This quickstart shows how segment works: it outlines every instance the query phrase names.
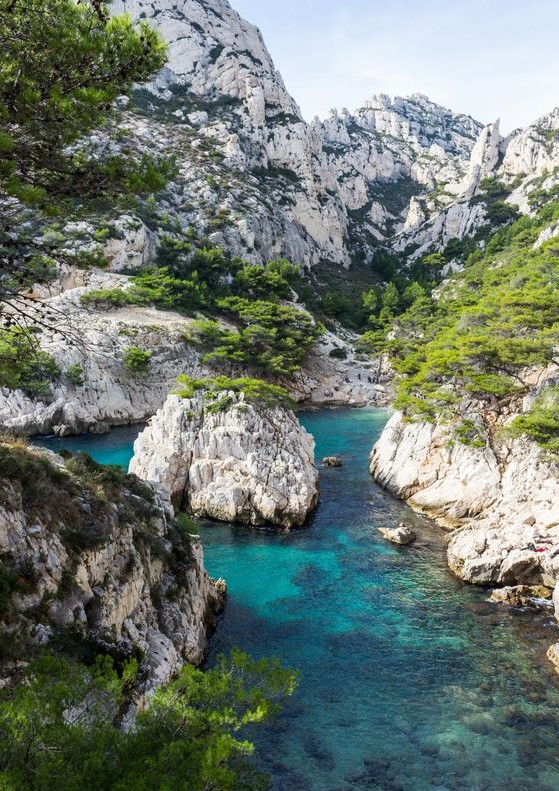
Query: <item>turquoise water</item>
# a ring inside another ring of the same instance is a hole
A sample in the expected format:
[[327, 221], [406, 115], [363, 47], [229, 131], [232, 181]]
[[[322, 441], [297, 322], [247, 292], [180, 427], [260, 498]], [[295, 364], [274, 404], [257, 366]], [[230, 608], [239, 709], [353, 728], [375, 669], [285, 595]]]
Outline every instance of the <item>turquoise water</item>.
[[99, 463], [120, 465], [127, 468], [133, 453], [133, 443], [144, 426], [140, 425], [116, 427], [108, 433], [99, 435], [91, 434], [60, 438], [56, 437], [34, 438], [33, 442], [56, 452], [62, 449], [66, 449], [73, 452], [82, 451], [86, 452]]
[[[229, 602], [212, 641], [211, 657], [235, 645], [257, 656], [274, 655], [301, 672], [300, 688], [277, 722], [259, 734], [257, 744], [263, 767], [272, 773], [275, 791], [559, 791], [559, 679], [544, 656], [548, 645], [559, 637], [551, 615], [512, 612], [487, 602], [487, 592], [460, 583], [447, 570], [444, 558], [445, 540], [441, 531], [380, 490], [367, 475], [367, 455], [388, 414], [380, 410], [346, 411], [303, 414], [301, 419], [317, 440], [317, 457], [338, 453], [345, 463], [341, 469], [321, 469], [321, 505], [308, 528], [287, 535], [207, 523], [201, 528], [208, 571], [228, 580]], [[420, 538], [411, 548], [396, 548], [380, 539], [376, 529], [404, 518], [413, 522]], [[98, 460], [115, 460], [123, 448], [97, 453], [93, 446], [107, 437], [87, 439]]]

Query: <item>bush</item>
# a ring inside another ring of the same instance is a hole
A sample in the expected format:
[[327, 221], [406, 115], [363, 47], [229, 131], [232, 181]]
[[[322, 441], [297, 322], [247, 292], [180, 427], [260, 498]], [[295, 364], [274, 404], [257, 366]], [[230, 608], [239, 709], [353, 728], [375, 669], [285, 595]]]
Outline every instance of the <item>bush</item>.
[[252, 737], [252, 729], [275, 714], [296, 688], [297, 677], [294, 672], [283, 669], [276, 660], [254, 660], [239, 651], [232, 651], [230, 658], [218, 657], [216, 666], [204, 672], [186, 665], [176, 678], [152, 696], [148, 708], [138, 714], [134, 729], [121, 730], [117, 726], [125, 702], [130, 700], [138, 681], [138, 660], [113, 662], [109, 657], [98, 657], [90, 667], [50, 655], [43, 656], [26, 669], [26, 684], [1, 690], [0, 725], [0, 787], [22, 791], [57, 791], [62, 788], [95, 791], [124, 789], [172, 788], [181, 791], [197, 789], [265, 788], [264, 779], [250, 762], [254, 747], [247, 739]]
[[84, 385], [84, 373], [83, 368], [79, 365], [70, 365], [65, 372], [65, 376], [68, 381], [72, 384], [77, 387]]
[[8, 329], [0, 329], [0, 386], [12, 389], [20, 389], [29, 394], [35, 396], [50, 395], [50, 384], [60, 376], [61, 371], [53, 356], [39, 349], [38, 331], [26, 330], [12, 327]]
[[330, 350], [329, 355], [330, 358], [341, 360], [346, 360], [348, 356], [347, 348], [342, 347], [335, 347]]
[[284, 306], [262, 300], [252, 301], [236, 297], [219, 300], [218, 306], [227, 312], [240, 325], [237, 331], [223, 329], [215, 322], [200, 321], [194, 324], [189, 339], [210, 350], [203, 358], [207, 362], [224, 359], [238, 363], [244, 363], [271, 374], [291, 375], [300, 368], [310, 348], [322, 334], [323, 328], [306, 312], [290, 306]]
[[[223, 376], [214, 378], [196, 379], [182, 374], [177, 380], [178, 388], [176, 392], [181, 398], [192, 398], [197, 392], [204, 391], [212, 398], [219, 398], [220, 394], [231, 391], [237, 394], [244, 393], [245, 401], [252, 403], [261, 403], [270, 408], [279, 404], [290, 405], [291, 401], [289, 394], [284, 388], [258, 379], [244, 377], [233, 379]], [[216, 407], [216, 411], [221, 411]]]
[[137, 376], [142, 376], [146, 375], [149, 369], [150, 361], [152, 356], [151, 352], [142, 349], [136, 346], [131, 346], [124, 351], [123, 358], [123, 364], [127, 371]]
[[548, 389], [539, 397], [531, 410], [527, 413], [516, 418], [509, 429], [510, 434], [514, 436], [524, 435], [534, 440], [548, 452], [554, 455], [559, 455], [559, 385]]

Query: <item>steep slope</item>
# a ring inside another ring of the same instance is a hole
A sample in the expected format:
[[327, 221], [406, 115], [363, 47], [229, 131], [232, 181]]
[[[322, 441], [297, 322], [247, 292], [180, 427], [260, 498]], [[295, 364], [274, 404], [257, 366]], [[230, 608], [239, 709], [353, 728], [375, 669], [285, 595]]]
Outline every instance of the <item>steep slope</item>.
[[[411, 258], [417, 258], [428, 251], [443, 250], [450, 240], [471, 237], [479, 243], [487, 237], [487, 229], [493, 218], [506, 221], [506, 213], [499, 216], [499, 202], [503, 202], [523, 213], [533, 214], [554, 192], [559, 184], [559, 109], [555, 109], [524, 129], [517, 130], [506, 138], [501, 137], [498, 121], [482, 129], [470, 156], [470, 161], [461, 181], [439, 183], [436, 192], [413, 198], [405, 225], [399, 239], [395, 240], [395, 249], [402, 251], [415, 245]], [[488, 194], [484, 187], [488, 180], [493, 182], [494, 195]]]
[[[534, 218], [524, 217], [493, 235], [483, 256], [469, 260], [464, 271], [449, 279], [439, 290], [436, 298], [420, 312], [412, 307], [398, 319], [393, 328], [394, 365], [401, 374], [397, 402], [402, 412], [393, 418], [373, 453], [370, 470], [381, 484], [418, 507], [427, 510], [452, 527], [467, 525], [469, 538], [495, 532], [504, 544], [496, 549], [493, 541], [452, 540], [450, 549], [451, 565], [461, 576], [474, 582], [524, 582], [523, 574], [531, 578], [544, 560], [533, 541], [540, 534], [559, 544], [555, 529], [559, 518], [556, 510], [558, 422], [556, 417], [559, 337], [557, 239], [553, 237], [559, 215], [559, 202], [548, 199]], [[506, 564], [507, 553], [522, 549], [532, 562], [513, 571]], [[469, 552], [480, 562], [467, 562]]]
[[147, 145], [169, 143], [180, 159], [181, 171], [161, 209], [210, 237], [211, 242], [222, 244], [258, 263], [282, 254], [309, 268], [326, 263], [347, 267], [353, 261], [371, 261], [372, 249], [381, 240], [389, 240], [407, 218], [411, 196], [438, 188], [441, 181], [453, 183], [461, 181], [481, 126], [467, 116], [456, 115], [418, 95], [408, 99], [377, 97], [351, 116], [346, 112], [308, 126], [276, 71], [258, 30], [241, 19], [224, 0], [181, 2], [113, 2], [115, 13], [126, 9], [137, 19], [148, 19], [170, 43], [168, 64], [151, 87], [136, 97], [142, 115], [149, 119], [147, 128], [142, 120], [130, 121], [130, 131]]
[[201, 663], [209, 634], [221, 605], [224, 587], [213, 582], [204, 571], [201, 545], [180, 522], [175, 522], [167, 493], [162, 487], [150, 486], [113, 468], [105, 468], [80, 455], [67, 459], [45, 451], [5, 442], [0, 445], [0, 631], [2, 635], [1, 673], [12, 671], [23, 657], [29, 661], [41, 646], [86, 660], [101, 652], [122, 660], [132, 656], [143, 658], [141, 669], [145, 691], [168, 680], [185, 662]]

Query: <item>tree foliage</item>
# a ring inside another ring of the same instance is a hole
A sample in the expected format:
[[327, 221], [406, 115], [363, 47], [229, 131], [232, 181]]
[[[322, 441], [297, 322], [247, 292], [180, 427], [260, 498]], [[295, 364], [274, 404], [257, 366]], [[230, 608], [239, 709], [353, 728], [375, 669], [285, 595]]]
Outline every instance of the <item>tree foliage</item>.
[[[0, 231], [0, 299], [2, 348], [13, 345], [13, 329], [27, 336], [26, 341], [19, 340], [24, 366], [37, 369], [45, 366], [46, 356], [40, 351], [37, 334], [42, 328], [58, 333], [73, 343], [78, 336], [56, 310], [27, 293], [32, 284], [53, 278], [58, 262], [88, 266], [101, 264], [99, 253], [77, 253], [66, 248], [64, 235], [54, 231], [53, 214], [63, 217], [91, 206], [101, 198], [114, 200], [118, 194], [160, 190], [173, 169], [173, 163], [110, 144], [110, 122], [116, 119], [115, 99], [130, 90], [133, 84], [148, 79], [164, 64], [166, 46], [158, 34], [145, 23], [134, 24], [128, 16], [110, 16], [106, 0], [0, 0]], [[0, 383], [13, 388], [16, 377], [0, 365]], [[12, 308], [2, 311], [2, 303], [9, 300]], [[107, 135], [91, 135], [106, 126]]]
[[210, 361], [226, 360], [247, 365], [271, 375], [291, 375], [300, 368], [309, 350], [324, 330], [307, 312], [294, 307], [261, 300], [252, 301], [238, 297], [228, 297], [217, 302], [218, 307], [234, 320], [238, 327], [235, 331], [223, 328], [217, 322], [209, 320], [195, 321], [188, 339], [209, 350], [203, 359]]
[[118, 675], [107, 658], [99, 659], [89, 668], [52, 656], [45, 656], [30, 667], [25, 682], [12, 690], [3, 690], [0, 711], [0, 787], [8, 791], [74, 791], [153, 791], [246, 791], [266, 788], [267, 782], [250, 761], [254, 746], [249, 740], [254, 728], [276, 713], [296, 687], [296, 674], [281, 668], [276, 660], [254, 660], [239, 651], [233, 651], [230, 658], [220, 657], [215, 667], [205, 672], [186, 665], [176, 678], [152, 697], [148, 708], [137, 716], [135, 729], [125, 731], [117, 728], [123, 705], [133, 692], [137, 681], [137, 665], [131, 661]]
[[88, 184], [98, 181], [97, 188], [105, 189], [109, 180], [125, 180], [130, 177], [117, 172], [115, 160], [103, 161], [91, 156], [91, 146], [81, 142], [86, 135], [103, 125], [111, 113], [114, 100], [129, 90], [134, 82], [144, 82], [165, 62], [165, 46], [158, 34], [145, 23], [135, 25], [128, 16], [109, 16], [107, 2], [60, 0], [0, 0], [0, 48], [2, 52], [0, 71], [0, 153], [0, 190], [27, 203], [44, 205], [60, 192], [66, 195], [78, 186], [82, 194]]
[[559, 241], [553, 239], [533, 250], [533, 244], [540, 230], [559, 215], [559, 204], [549, 204], [534, 218], [524, 217], [498, 231], [490, 240], [483, 255], [470, 257], [464, 271], [454, 276], [441, 288], [437, 300], [420, 295], [395, 322], [389, 345], [395, 368], [401, 374], [397, 405], [410, 414], [416, 413], [432, 418], [464, 396], [497, 401], [526, 391], [530, 367], [546, 365], [552, 360], [559, 342]]

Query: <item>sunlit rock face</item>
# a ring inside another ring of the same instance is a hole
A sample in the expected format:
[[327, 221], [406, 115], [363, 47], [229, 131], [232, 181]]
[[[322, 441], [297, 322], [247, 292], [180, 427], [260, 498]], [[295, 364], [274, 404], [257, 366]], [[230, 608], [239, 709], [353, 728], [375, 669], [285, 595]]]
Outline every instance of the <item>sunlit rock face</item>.
[[[169, 44], [168, 63], [151, 85], [153, 100], [142, 100], [142, 115], [133, 118], [136, 137], [161, 147], [166, 139], [180, 153], [183, 169], [169, 195], [169, 208], [185, 219], [184, 203], [218, 209], [227, 220], [221, 228], [213, 230], [214, 240], [258, 262], [282, 254], [310, 268], [325, 261], [344, 267], [357, 257], [368, 260], [378, 242], [391, 244], [405, 230], [401, 247], [410, 246], [410, 201], [419, 194], [423, 200], [423, 223], [428, 223], [461, 192], [470, 167], [470, 155], [483, 126], [466, 115], [452, 113], [417, 93], [409, 98], [376, 96], [355, 112], [334, 112], [325, 120], [306, 124], [294, 99], [289, 95], [257, 29], [242, 19], [225, 1], [114, 0], [114, 12], [126, 11], [158, 28]], [[203, 211], [193, 208], [187, 219], [202, 227], [209, 222]], [[446, 186], [434, 201], [429, 195], [443, 182]], [[157, 128], [162, 113], [166, 118], [164, 128]], [[208, 175], [220, 182], [218, 192], [213, 184]]]
[[[129, 477], [98, 496], [101, 486], [87, 483], [87, 468], [78, 475], [57, 453], [3, 443], [2, 453], [12, 453], [14, 470], [35, 465], [33, 487], [8, 470], [0, 479], [0, 561], [11, 568], [26, 568], [30, 582], [24, 591], [12, 593], [0, 620], [25, 640], [47, 646], [54, 634], [66, 631], [127, 657], [139, 649], [145, 656], [145, 693], [167, 681], [186, 662], [201, 664], [217, 612], [222, 608], [224, 585], [212, 581], [204, 570], [202, 544], [194, 537], [180, 536], [179, 544], [167, 490], [160, 486], [143, 484]], [[30, 613], [40, 612], [39, 619], [30, 617]], [[35, 505], [40, 492], [40, 510]], [[171, 556], [181, 560], [172, 563]]]
[[287, 528], [301, 526], [316, 506], [318, 499], [318, 474], [314, 464], [314, 440], [301, 426], [292, 411], [283, 407], [271, 407], [246, 403], [242, 394], [225, 393], [210, 406], [201, 394], [188, 400], [176, 395], [170, 396], [135, 443], [130, 470], [143, 479], [165, 484], [176, 507], [187, 509], [196, 515], [224, 521], [258, 525], [272, 524]]

